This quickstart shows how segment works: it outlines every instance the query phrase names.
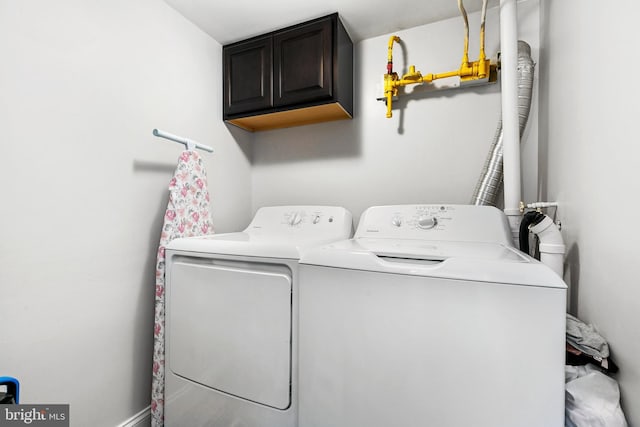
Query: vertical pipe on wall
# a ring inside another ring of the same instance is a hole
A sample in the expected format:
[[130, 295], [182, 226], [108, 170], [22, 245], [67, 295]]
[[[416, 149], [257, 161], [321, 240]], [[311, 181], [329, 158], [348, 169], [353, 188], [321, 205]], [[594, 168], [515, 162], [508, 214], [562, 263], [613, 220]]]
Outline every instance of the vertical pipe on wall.
[[[471, 204], [496, 206], [499, 194], [503, 185], [503, 133], [502, 120], [499, 120], [494, 138], [471, 200]], [[534, 64], [532, 59], [530, 46], [521, 39], [518, 43], [518, 101], [520, 133], [521, 139], [524, 132], [530, 112], [534, 72]]]
[[517, 81], [517, 7], [516, 0], [500, 0], [500, 35], [501, 57], [502, 122], [504, 145], [503, 150], [504, 166], [504, 210], [510, 225], [514, 242], [519, 242], [519, 225], [521, 218], [519, 207], [521, 199], [521, 183], [518, 106]]
[[559, 277], [563, 278], [565, 245], [559, 229], [550, 217], [544, 215], [543, 220], [530, 227], [531, 232], [538, 236], [540, 242], [539, 246], [540, 256], [540, 261], [550, 267]]

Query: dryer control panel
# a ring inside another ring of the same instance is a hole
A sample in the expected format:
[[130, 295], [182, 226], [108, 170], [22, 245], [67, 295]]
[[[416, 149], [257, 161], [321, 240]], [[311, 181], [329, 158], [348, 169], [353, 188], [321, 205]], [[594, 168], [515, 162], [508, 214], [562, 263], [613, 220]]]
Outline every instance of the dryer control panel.
[[371, 207], [364, 212], [361, 219], [354, 237], [432, 240], [439, 241], [491, 242], [512, 245], [510, 233], [507, 220], [503, 212], [496, 208], [487, 206], [433, 204], [435, 205], [399, 205]]
[[263, 235], [307, 237], [312, 238], [324, 238], [328, 236], [336, 236], [336, 238], [343, 238], [351, 234], [352, 226], [352, 217], [349, 211], [341, 207], [323, 206], [276, 206], [260, 208], [245, 231], [246, 233]]

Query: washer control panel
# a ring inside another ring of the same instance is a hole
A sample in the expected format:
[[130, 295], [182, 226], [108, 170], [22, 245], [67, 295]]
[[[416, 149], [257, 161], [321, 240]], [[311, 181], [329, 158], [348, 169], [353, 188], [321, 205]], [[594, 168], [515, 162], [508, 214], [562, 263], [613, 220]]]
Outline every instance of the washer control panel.
[[483, 206], [437, 204], [439, 205], [406, 205], [378, 206], [367, 209], [363, 214], [354, 237], [411, 239], [451, 241], [506, 242], [510, 244], [510, 233], [506, 218], [503, 212], [493, 207]]
[[[389, 212], [379, 212], [383, 214], [390, 214], [389, 221], [391, 225], [397, 229], [411, 229], [430, 230], [435, 229], [440, 225], [441, 230], [451, 218], [451, 213], [456, 209], [450, 205], [423, 205], [410, 207], [402, 206], [389, 206]], [[370, 223], [378, 219], [377, 215], [366, 217]], [[370, 224], [371, 227], [378, 228], [381, 224]]]

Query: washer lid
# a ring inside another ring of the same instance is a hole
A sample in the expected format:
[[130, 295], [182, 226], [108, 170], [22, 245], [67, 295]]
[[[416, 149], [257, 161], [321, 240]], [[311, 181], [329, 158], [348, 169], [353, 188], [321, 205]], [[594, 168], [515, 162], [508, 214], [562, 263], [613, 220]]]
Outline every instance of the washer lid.
[[247, 228], [242, 232], [175, 239], [168, 244], [166, 249], [206, 253], [212, 253], [243, 256], [268, 257], [286, 259], [299, 259], [301, 251], [310, 247], [315, 246], [350, 237], [352, 229], [352, 214], [342, 207], [318, 206], [279, 206], [260, 208]]
[[473, 242], [427, 241], [412, 239], [387, 239], [359, 238], [342, 241], [311, 249], [305, 252], [300, 260], [301, 264], [378, 272], [484, 282], [560, 288], [567, 288], [561, 278], [545, 265], [509, 246], [497, 243]]
[[440, 262], [450, 258], [477, 258], [489, 260], [502, 260], [516, 262], [526, 262], [524, 255], [511, 247], [500, 244], [484, 242], [463, 242], [441, 241], [431, 241], [412, 239], [393, 239], [359, 238], [347, 243], [341, 243], [338, 247], [344, 244], [346, 248], [356, 248], [371, 252], [379, 257], [404, 259], [418, 261], [427, 261]]

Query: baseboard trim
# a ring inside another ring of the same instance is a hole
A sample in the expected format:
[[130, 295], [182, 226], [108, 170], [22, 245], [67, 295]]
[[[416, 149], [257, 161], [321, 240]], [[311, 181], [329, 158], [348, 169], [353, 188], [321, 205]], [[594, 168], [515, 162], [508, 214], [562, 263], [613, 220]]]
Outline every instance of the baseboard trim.
[[121, 424], [116, 427], [146, 427], [150, 426], [151, 422], [151, 408], [152, 407], [148, 406]]

